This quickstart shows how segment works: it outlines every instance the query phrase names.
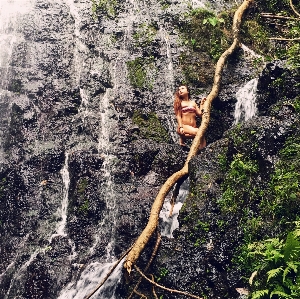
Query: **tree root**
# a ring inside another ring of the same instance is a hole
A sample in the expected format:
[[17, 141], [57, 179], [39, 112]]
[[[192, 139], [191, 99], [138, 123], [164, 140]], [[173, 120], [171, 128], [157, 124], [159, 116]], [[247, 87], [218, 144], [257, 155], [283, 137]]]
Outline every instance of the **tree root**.
[[234, 39], [232, 45], [222, 54], [217, 63], [214, 78], [213, 87], [204, 104], [201, 124], [194, 139], [185, 163], [182, 169], [170, 176], [161, 188], [152, 206], [147, 226], [144, 229], [129, 252], [124, 266], [128, 273], [130, 274], [132, 266], [134, 265], [150, 238], [157, 226], [159, 218], [159, 214], [163, 205], [166, 196], [177, 181], [183, 177], [188, 175], [188, 166], [189, 162], [198, 152], [201, 140], [203, 139], [209, 123], [210, 117], [210, 113], [212, 102], [218, 95], [220, 88], [222, 72], [228, 57], [240, 46], [239, 35], [241, 20], [244, 12], [254, 0], [244, 0], [244, 1], [237, 10], [234, 16], [232, 30]]
[[139, 273], [142, 277], [155, 286], [160, 288], [166, 291], [168, 291], [172, 293], [175, 293], [187, 296], [193, 298], [200, 299], [204, 299], [200, 297], [189, 293], [187, 292], [176, 290], [165, 287], [161, 285], [160, 285], [147, 277], [135, 264], [134, 267]]
[[[158, 297], [155, 291], [155, 287], [156, 286], [152, 285], [152, 292], [153, 294], [155, 299], [158, 299]], [[151, 279], [154, 283], [155, 281], [154, 282], [154, 277], [151, 273], [150, 277], [151, 275]]]
[[139, 296], [141, 297], [139, 298], [143, 298], [148, 299], [146, 295], [145, 297], [145, 295], [141, 293], [136, 290], [134, 290], [134, 293], [138, 295]]
[[300, 40], [300, 38], [280, 38], [272, 37], [274, 38], [270, 38], [268, 39], [273, 40], [288, 41], [296, 41]]
[[290, 5], [295, 14], [299, 17], [300, 17], [300, 14], [296, 9], [292, 2], [292, 0], [290, 0]]
[[[161, 240], [161, 236], [159, 232], [157, 230], [157, 238], [156, 243], [151, 256], [144, 270], [144, 273], [146, 273], [150, 266], [154, 258], [155, 257], [159, 247]], [[140, 277], [136, 285], [131, 293], [127, 299], [131, 299], [133, 295], [134, 292], [135, 294], [142, 280], [142, 277]]]
[[105, 277], [93, 291], [87, 296], [83, 299], [88, 299], [92, 297], [97, 291], [106, 281], [115, 269], [119, 264], [132, 248], [134, 246], [132, 245], [127, 251], [123, 253], [121, 257], [119, 259], [110, 270]]

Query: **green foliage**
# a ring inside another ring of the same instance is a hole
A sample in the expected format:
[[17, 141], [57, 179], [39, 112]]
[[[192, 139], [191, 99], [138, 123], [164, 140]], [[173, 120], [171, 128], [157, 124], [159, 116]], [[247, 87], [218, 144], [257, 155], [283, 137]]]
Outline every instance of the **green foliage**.
[[298, 96], [294, 99], [293, 104], [293, 105], [297, 113], [300, 113], [300, 96]]
[[94, 15], [105, 15], [109, 17], [110, 18], [115, 18], [116, 15], [119, 7], [119, 1], [117, 0], [92, 0], [92, 11]]
[[87, 215], [89, 207], [89, 201], [87, 200], [85, 200], [83, 204], [78, 208], [79, 212], [84, 213], [82, 214]]
[[[299, 70], [300, 62], [300, 55], [299, 57], [300, 44], [299, 40], [300, 34], [300, 18], [296, 17], [289, 3], [289, 0], [259, 0], [254, 11], [242, 25], [241, 36], [243, 42], [252, 48], [256, 52], [261, 54], [268, 60], [280, 59], [287, 60], [292, 69]], [[267, 13], [274, 15], [289, 17], [285, 19], [266, 18], [260, 14], [266, 14]], [[299, 11], [300, 5], [294, 1], [295, 8]], [[284, 38], [281, 40], [275, 40], [271, 38]]]
[[155, 57], [151, 56], [147, 58], [140, 58], [140, 57], [126, 63], [127, 65], [129, 79], [131, 83], [131, 84], [134, 88], [138, 88], [144, 90], [146, 89], [151, 90], [153, 89], [153, 83], [156, 72], [154, 61], [154, 58]]
[[230, 28], [232, 19], [228, 13], [223, 13], [217, 16], [212, 12], [202, 9], [194, 9], [185, 15], [185, 21], [179, 24], [178, 28], [180, 32], [183, 43], [186, 47], [186, 51], [180, 56], [180, 62], [185, 78], [186, 84], [197, 85], [198, 88], [206, 84], [211, 83], [214, 70], [214, 64], [223, 52], [230, 44], [230, 36], [228, 28]]
[[286, 239], [275, 238], [253, 243], [248, 246], [248, 255], [252, 266], [252, 270], [258, 273], [257, 277], [254, 276], [253, 291], [250, 297], [252, 299], [259, 298], [263, 299], [270, 298], [288, 298], [293, 299], [300, 298], [300, 286], [299, 288], [300, 276], [299, 270], [300, 268], [300, 222], [296, 221], [296, 228], [287, 235]]
[[140, 111], [136, 110], [133, 115], [133, 116], [132, 120], [134, 124], [138, 125], [139, 129], [140, 129], [139, 136], [146, 139], [151, 139], [158, 142], [169, 142], [170, 140], [167, 130], [163, 127], [157, 116], [154, 112], [152, 112], [148, 114], [144, 114]]
[[164, 268], [160, 268], [162, 269], [159, 269], [159, 274], [160, 275], [156, 276], [156, 281], [158, 282], [163, 279], [163, 278], [167, 276], [168, 272], [169, 272], [168, 269]]
[[77, 186], [77, 191], [79, 194], [83, 194], [85, 190], [87, 187], [88, 183], [88, 179], [86, 178], [80, 178], [80, 179]]
[[215, 16], [212, 17], [208, 18], [207, 18], [203, 20], [203, 24], [205, 24], [209, 22], [214, 28], [217, 24], [221, 23], [224, 23], [225, 22], [223, 18], [219, 18]]
[[169, 9], [169, 7], [172, 2], [168, 0], [159, 0], [159, 2], [161, 6], [162, 10], [166, 10], [168, 7]]
[[222, 185], [223, 192], [222, 196], [218, 201], [219, 204], [224, 211], [236, 211], [241, 204], [243, 204], [246, 199], [251, 199], [252, 192], [251, 191], [253, 188], [252, 184], [252, 180], [253, 176], [257, 173], [258, 167], [256, 162], [246, 158], [242, 154], [238, 154], [234, 156], [233, 160], [230, 165], [224, 181]]
[[290, 221], [294, 221], [296, 216], [299, 212], [299, 207], [300, 195], [299, 191], [300, 175], [300, 137], [294, 136], [289, 138], [288, 138], [283, 148], [280, 152], [280, 156], [281, 160], [276, 164], [275, 170], [271, 177], [269, 188], [266, 193], [268, 197], [261, 204], [262, 211], [266, 214], [270, 215], [271, 214], [274, 219], [278, 219], [282, 222]]

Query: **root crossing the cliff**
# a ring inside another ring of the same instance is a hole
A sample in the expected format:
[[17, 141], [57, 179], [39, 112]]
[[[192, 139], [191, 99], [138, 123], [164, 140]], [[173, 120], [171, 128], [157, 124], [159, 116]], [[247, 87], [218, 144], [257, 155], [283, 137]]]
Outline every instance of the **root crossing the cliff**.
[[182, 169], [169, 177], [161, 188], [152, 206], [148, 223], [129, 252], [124, 266], [128, 273], [130, 274], [132, 268], [135, 264], [156, 228], [158, 224], [159, 214], [164, 202], [164, 200], [167, 195], [176, 182], [183, 177], [188, 175], [188, 164], [192, 157], [194, 157], [198, 152], [201, 141], [203, 139], [209, 123], [211, 106], [213, 101], [217, 96], [220, 90], [222, 74], [225, 64], [228, 58], [240, 45], [239, 35], [242, 18], [244, 13], [255, 0], [244, 0], [235, 13], [232, 26], [233, 36], [234, 37], [233, 42], [229, 48], [222, 54], [217, 63], [214, 77], [214, 81], [212, 89], [205, 102], [204, 107], [204, 111], [200, 127], [196, 136], [194, 139], [185, 163]]

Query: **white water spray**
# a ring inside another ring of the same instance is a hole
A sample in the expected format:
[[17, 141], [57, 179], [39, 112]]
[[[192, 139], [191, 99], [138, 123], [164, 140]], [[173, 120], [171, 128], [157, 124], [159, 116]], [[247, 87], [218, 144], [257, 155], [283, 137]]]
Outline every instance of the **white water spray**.
[[186, 179], [182, 184], [180, 187], [178, 196], [177, 197], [176, 202], [173, 209], [172, 215], [170, 216], [171, 205], [168, 198], [165, 200], [164, 204], [159, 216], [160, 218], [161, 235], [169, 238], [173, 238], [173, 232], [179, 227], [178, 216], [180, 210], [189, 192], [189, 179]]
[[250, 80], [246, 85], [239, 89], [237, 93], [236, 94], [237, 102], [235, 108], [234, 116], [235, 120], [234, 119], [234, 124], [236, 124], [242, 121], [246, 121], [250, 119], [254, 116], [256, 115], [257, 111], [256, 100], [256, 96], [258, 80], [257, 78]]
[[24, 41], [24, 37], [18, 32], [20, 18], [27, 13], [30, 12], [33, 6], [33, 0], [1, 0], [0, 3], [0, 67], [2, 70], [6, 70], [6, 72], [1, 74], [1, 83], [3, 90], [8, 86], [2, 81], [6, 80], [8, 70], [14, 45], [18, 42]]
[[[83, 299], [88, 295], [95, 290], [95, 289], [103, 280], [112, 267], [113, 267], [114, 263], [107, 263], [103, 264], [101, 263], [95, 262], [88, 265], [82, 273], [79, 279], [75, 284], [71, 283], [66, 287], [64, 291], [60, 293], [58, 299]], [[113, 299], [117, 299], [115, 296], [116, 288], [121, 279], [122, 275], [123, 262], [121, 262], [109, 277], [103, 286], [95, 293], [94, 298]]]
[[61, 220], [56, 226], [56, 234], [54, 234], [50, 237], [49, 241], [51, 244], [52, 239], [57, 236], [66, 236], [65, 229], [66, 224], [67, 220], [67, 215], [68, 199], [70, 180], [69, 171], [68, 167], [69, 153], [65, 153], [65, 160], [64, 167], [61, 169], [60, 174], [61, 172], [64, 187], [63, 198], [61, 208]]

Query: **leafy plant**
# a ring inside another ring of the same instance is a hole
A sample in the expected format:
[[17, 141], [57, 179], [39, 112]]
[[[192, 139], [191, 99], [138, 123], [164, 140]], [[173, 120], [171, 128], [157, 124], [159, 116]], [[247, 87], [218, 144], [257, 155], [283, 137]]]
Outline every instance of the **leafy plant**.
[[248, 246], [249, 253], [248, 254], [254, 267], [253, 269], [257, 275], [253, 280], [253, 289], [250, 297], [251, 299], [282, 298], [288, 298], [293, 299], [300, 298], [300, 275], [299, 271], [300, 267], [300, 221], [295, 222], [296, 227], [293, 231], [289, 232], [285, 240], [278, 238], [268, 239], [261, 242], [257, 242], [253, 243]]
[[230, 32], [227, 28], [232, 20], [227, 13], [216, 15], [212, 12], [205, 9], [194, 9], [185, 15], [184, 21], [178, 24], [178, 28], [181, 34], [182, 43], [186, 46], [186, 51], [181, 55], [180, 60], [181, 65], [185, 78], [186, 83], [191, 85], [196, 85], [201, 88], [202, 84], [207, 84], [211, 83], [214, 64], [230, 43]]
[[229, 169], [222, 185], [223, 193], [221, 197], [218, 202], [223, 210], [224, 211], [236, 211], [238, 207], [242, 204], [248, 195], [251, 195], [250, 189], [253, 188], [251, 183], [253, 175], [258, 171], [258, 167], [255, 161], [245, 158], [242, 154], [238, 154], [234, 156], [234, 157], [229, 167]]
[[165, 268], [161, 268], [159, 272], [159, 276], [156, 277], [156, 281], [158, 282], [164, 278], [168, 273], [169, 272], [168, 269]]
[[203, 21], [203, 25], [204, 24], [210, 23], [214, 28], [218, 23], [223, 23], [225, 22], [223, 18], [219, 18], [215, 16], [209, 18], [205, 18]]

